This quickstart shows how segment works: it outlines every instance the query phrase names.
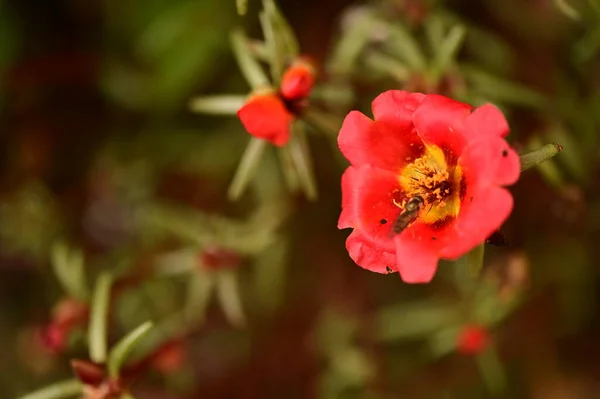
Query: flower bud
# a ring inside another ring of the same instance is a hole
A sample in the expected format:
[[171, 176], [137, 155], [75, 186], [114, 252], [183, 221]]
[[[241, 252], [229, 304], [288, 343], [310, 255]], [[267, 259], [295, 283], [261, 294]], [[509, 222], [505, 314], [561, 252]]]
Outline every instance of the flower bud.
[[482, 326], [476, 324], [472, 324], [464, 327], [458, 338], [457, 347], [458, 352], [463, 355], [475, 355], [480, 353], [488, 346], [490, 339], [488, 331]]
[[315, 79], [315, 69], [311, 62], [305, 58], [298, 58], [283, 74], [281, 86], [281, 95], [287, 100], [298, 100], [308, 97], [314, 85]]
[[205, 269], [212, 270], [216, 270], [228, 268], [235, 268], [239, 266], [242, 261], [241, 256], [236, 252], [225, 248], [217, 247], [205, 247], [200, 256], [201, 264]]

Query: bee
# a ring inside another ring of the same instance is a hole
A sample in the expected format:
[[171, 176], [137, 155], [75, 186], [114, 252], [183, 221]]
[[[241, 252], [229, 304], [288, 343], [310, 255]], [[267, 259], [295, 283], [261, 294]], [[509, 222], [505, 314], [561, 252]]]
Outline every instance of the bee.
[[420, 196], [416, 196], [409, 199], [406, 204], [403, 210], [393, 223], [392, 230], [395, 234], [398, 234], [405, 230], [418, 216], [419, 211], [423, 208], [424, 204], [424, 199]]

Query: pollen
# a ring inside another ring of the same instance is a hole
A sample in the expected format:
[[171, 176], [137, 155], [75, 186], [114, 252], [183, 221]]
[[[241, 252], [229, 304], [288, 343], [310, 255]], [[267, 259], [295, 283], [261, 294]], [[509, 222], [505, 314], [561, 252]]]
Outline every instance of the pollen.
[[425, 222], [432, 223], [445, 218], [457, 216], [460, 205], [459, 193], [462, 174], [459, 166], [449, 167], [444, 153], [438, 146], [427, 146], [425, 154], [406, 165], [399, 178], [406, 197], [401, 201], [395, 202], [396, 206], [403, 208], [407, 200], [418, 195], [424, 200], [424, 210], [420, 216]]

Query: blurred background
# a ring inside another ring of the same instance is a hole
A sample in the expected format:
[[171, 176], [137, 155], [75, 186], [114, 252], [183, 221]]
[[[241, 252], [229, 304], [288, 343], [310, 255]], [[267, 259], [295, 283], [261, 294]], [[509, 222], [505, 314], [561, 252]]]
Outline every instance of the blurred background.
[[[307, 200], [290, 181], [274, 147], [266, 149], [240, 200], [229, 201], [226, 192], [250, 138], [236, 117], [191, 112], [189, 102], [197, 96], [224, 94], [247, 95], [250, 91], [231, 49], [230, 32], [243, 27], [259, 59], [263, 34], [258, 15], [264, 5], [259, 0], [247, 0], [245, 15], [238, 14], [234, 0], [71, 1], [0, 0], [0, 341], [0, 397], [15, 397], [73, 377], [69, 361], [87, 358], [90, 297], [101, 273], [113, 274], [107, 331], [109, 347], [147, 319], [156, 326], [136, 348], [122, 372], [133, 395], [139, 398], [545, 398], [600, 398], [600, 314], [597, 310], [600, 218], [600, 3], [596, 0], [481, 0], [277, 1], [297, 38], [301, 53], [315, 58], [319, 73], [308, 110], [299, 122], [306, 128], [309, 149], [302, 153], [313, 169], [319, 198]], [[514, 188], [515, 210], [502, 230], [508, 246], [486, 246], [485, 264], [478, 277], [469, 276], [461, 262], [442, 264], [434, 281], [427, 285], [405, 285], [396, 274], [379, 276], [354, 265], [343, 245], [349, 231], [336, 230], [340, 207], [340, 176], [347, 165], [334, 144], [341, 121], [351, 108], [369, 113], [371, 99], [389, 88], [444, 94], [475, 105], [491, 102], [503, 109], [513, 129], [508, 141], [521, 153], [555, 141], [565, 148], [556, 158], [524, 173]]]

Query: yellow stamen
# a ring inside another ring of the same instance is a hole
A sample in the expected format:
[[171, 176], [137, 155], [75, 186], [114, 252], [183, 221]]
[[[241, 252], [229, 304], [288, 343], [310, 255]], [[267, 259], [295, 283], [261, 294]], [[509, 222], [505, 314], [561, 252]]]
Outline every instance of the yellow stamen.
[[400, 183], [406, 194], [406, 198], [399, 203], [394, 201], [395, 205], [403, 209], [408, 199], [419, 195], [424, 201], [425, 206], [418, 217], [426, 223], [434, 223], [448, 217], [455, 217], [460, 209], [460, 184], [462, 173], [460, 166], [449, 166], [442, 150], [436, 146], [426, 146], [427, 153], [406, 166], [399, 177]]

